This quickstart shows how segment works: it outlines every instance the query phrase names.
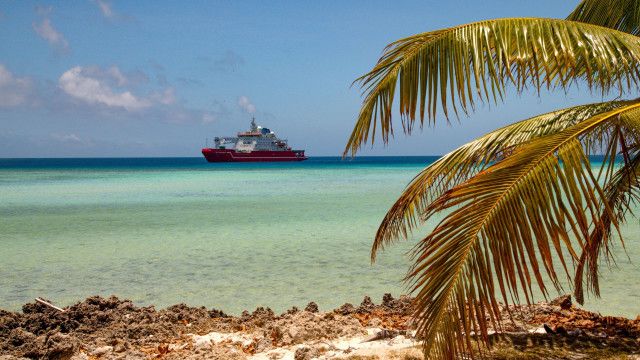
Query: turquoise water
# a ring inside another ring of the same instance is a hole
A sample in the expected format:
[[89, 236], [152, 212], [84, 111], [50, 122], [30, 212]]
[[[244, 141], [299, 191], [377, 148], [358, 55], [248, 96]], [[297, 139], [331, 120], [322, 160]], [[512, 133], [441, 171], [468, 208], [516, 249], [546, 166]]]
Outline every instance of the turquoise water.
[[[377, 302], [385, 291], [396, 295], [406, 292], [401, 281], [409, 263], [405, 253], [413, 242], [405, 242], [382, 253], [375, 265], [369, 263], [370, 244], [378, 224], [385, 212], [416, 173], [433, 158], [360, 158], [353, 161], [342, 161], [336, 158], [313, 158], [303, 163], [241, 164], [209, 164], [198, 158], [172, 159], [130, 159], [0, 160], [0, 308], [16, 309], [39, 295], [66, 306], [93, 294], [127, 297], [142, 305], [154, 304], [161, 307], [181, 302], [218, 308], [233, 313], [268, 305], [277, 312], [315, 300], [322, 309], [330, 309], [346, 302], [359, 303], [364, 295], [371, 295]], [[635, 317], [640, 311], [640, 266], [640, 226], [636, 219], [623, 228], [627, 236], [627, 252], [633, 263], [618, 246], [618, 269], [603, 272], [603, 300], [588, 299], [587, 309]]]

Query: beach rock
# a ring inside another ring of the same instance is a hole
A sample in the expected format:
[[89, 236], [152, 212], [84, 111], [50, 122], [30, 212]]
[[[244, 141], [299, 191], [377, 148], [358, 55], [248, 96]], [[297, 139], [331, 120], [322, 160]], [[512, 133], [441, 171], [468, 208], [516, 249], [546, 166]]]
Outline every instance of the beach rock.
[[399, 315], [403, 315], [407, 316], [412, 314], [413, 310], [413, 298], [407, 295], [401, 295], [398, 299], [394, 299], [391, 294], [387, 293], [383, 297], [381, 306], [383, 307], [385, 311], [394, 314]]
[[204, 307], [194, 308], [190, 307], [183, 303], [180, 304], [174, 305], [167, 308], [161, 312], [161, 316], [170, 321], [177, 322], [189, 323], [197, 320], [203, 317], [209, 317], [209, 311]]
[[552, 300], [549, 304], [553, 306], [558, 306], [562, 308], [560, 309], [566, 310], [570, 309], [572, 305], [571, 295], [567, 294], [568, 295], [564, 295]]
[[8, 348], [13, 349], [16, 354], [32, 358], [36, 358], [43, 357], [46, 353], [46, 348], [45, 344], [46, 340], [46, 336], [37, 336], [30, 332], [26, 331], [21, 328], [14, 328], [5, 339], [5, 345], [2, 344], [2, 337], [0, 337], [0, 350]]
[[70, 359], [78, 349], [79, 343], [77, 339], [69, 335], [63, 334], [58, 332], [49, 337], [46, 341], [46, 345], [47, 351], [44, 358], [55, 360], [59, 360]]
[[291, 340], [291, 343], [297, 343], [301, 341], [300, 333], [301, 333], [299, 326], [293, 325], [287, 330], [288, 335]]
[[375, 304], [374, 304], [369, 296], [365, 296], [363, 300], [357, 310], [357, 312], [369, 312], [375, 308]]
[[194, 342], [193, 346], [198, 349], [201, 348], [206, 348], [211, 347], [212, 343], [211, 339], [205, 336], [198, 336], [194, 338]]
[[[229, 358], [244, 359], [255, 354], [260, 358], [282, 355], [291, 358], [297, 347], [310, 349], [299, 351], [297, 358], [334, 357], [336, 339], [364, 339], [369, 327], [376, 327], [381, 334], [392, 334], [396, 337], [382, 336], [377, 343], [403, 343], [412, 337], [415, 325], [411, 320], [413, 298], [404, 295], [398, 298], [385, 294], [380, 305], [375, 305], [367, 296], [358, 307], [348, 304], [329, 312], [318, 313], [317, 304], [311, 302], [305, 311], [291, 310], [277, 317], [270, 308], [258, 308], [251, 313], [245, 311], [240, 317], [228, 316], [221, 312], [179, 304], [160, 310], [151, 307], [137, 307], [129, 301], [116, 298], [91, 297], [60, 312], [34, 303], [23, 306], [27, 313], [0, 311], [0, 353], [17, 358], [50, 359], [142, 359], [162, 357], [168, 359], [206, 359]], [[541, 344], [554, 343], [558, 346], [602, 346], [626, 353], [636, 353], [640, 346], [640, 319], [605, 316], [572, 306], [567, 307], [567, 298], [563, 297], [552, 305], [548, 303], [500, 306], [503, 319], [512, 319], [515, 325], [501, 329], [512, 334], [521, 334], [525, 342], [533, 339]], [[545, 334], [542, 324], [546, 324], [549, 334]], [[322, 351], [321, 343], [330, 347]], [[208, 334], [203, 336], [190, 334]]]
[[309, 302], [305, 308], [305, 312], [306, 311], [313, 313], [317, 313], [319, 310], [318, 305], [314, 302]]
[[385, 293], [383, 296], [382, 302], [382, 306], [388, 307], [392, 307], [393, 305], [394, 298], [393, 297], [390, 293]]
[[265, 351], [270, 348], [273, 345], [271, 340], [266, 337], [263, 337], [263, 338], [259, 340], [254, 342], [254, 346], [255, 352], [261, 352]]
[[113, 347], [111, 346], [101, 346], [103, 347], [98, 347], [94, 349], [91, 353], [92, 356], [102, 356], [109, 353], [113, 351]]
[[210, 319], [211, 318], [226, 318], [229, 316], [221, 310], [213, 309], [212, 309], [208, 311]]
[[274, 318], [275, 316], [274, 312], [269, 308], [258, 307], [251, 315], [254, 318]]
[[298, 313], [300, 311], [298, 307], [294, 306], [292, 308], [287, 310], [283, 315], [292, 315]]
[[[42, 313], [46, 312], [50, 312], [54, 313], [58, 311], [42, 304], [43, 303], [36, 302], [32, 302], [34, 303], [28, 303], [22, 306], [22, 310], [24, 314]], [[52, 303], [52, 301], [48, 299], [42, 299], [50, 303]]]
[[21, 328], [12, 329], [7, 339], [10, 344], [14, 346], [19, 347], [25, 344], [34, 342], [37, 337], [33, 333], [26, 331]]
[[0, 338], [6, 337], [12, 329], [14, 329], [20, 326], [20, 316], [19, 314], [6, 311], [0, 309]]
[[245, 310], [241, 313], [240, 317], [240, 321], [247, 321], [251, 318], [251, 314], [246, 310]]
[[70, 358], [70, 360], [88, 360], [90, 359], [88, 355], [87, 354], [83, 352], [79, 352]]
[[126, 351], [130, 348], [130, 344], [128, 342], [124, 341], [123, 341], [118, 342], [114, 347], [114, 352], [119, 353], [125, 352]]
[[373, 317], [368, 321], [367, 326], [370, 327], [378, 328], [383, 327], [383, 320], [377, 317]]
[[353, 313], [356, 312], [356, 308], [351, 304], [349, 303], [345, 303], [339, 308], [334, 311], [337, 313], [343, 315], [348, 315]]
[[253, 326], [263, 327], [272, 321], [275, 317], [274, 312], [269, 308], [258, 307], [250, 316], [246, 322], [252, 323]]
[[304, 346], [297, 348], [294, 354], [294, 359], [297, 360], [308, 360], [313, 359], [317, 357], [320, 355], [318, 349], [311, 347], [307, 346]]

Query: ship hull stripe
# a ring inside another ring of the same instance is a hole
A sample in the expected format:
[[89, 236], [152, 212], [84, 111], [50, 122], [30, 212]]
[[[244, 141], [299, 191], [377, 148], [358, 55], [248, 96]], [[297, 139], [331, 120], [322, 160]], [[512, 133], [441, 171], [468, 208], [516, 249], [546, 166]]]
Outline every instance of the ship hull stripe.
[[268, 162], [291, 161], [302, 161], [308, 158], [304, 156], [304, 152], [288, 151], [255, 151], [247, 153], [237, 152], [235, 150], [225, 149], [221, 149], [203, 148], [202, 153], [208, 162]]

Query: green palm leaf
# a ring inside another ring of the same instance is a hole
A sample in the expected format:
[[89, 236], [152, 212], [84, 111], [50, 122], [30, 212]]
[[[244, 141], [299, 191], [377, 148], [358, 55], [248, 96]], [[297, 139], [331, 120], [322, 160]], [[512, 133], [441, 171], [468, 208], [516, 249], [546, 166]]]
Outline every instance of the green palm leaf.
[[616, 227], [616, 217], [603, 200], [605, 196], [589, 164], [582, 141], [592, 133], [600, 133], [620, 124], [621, 118], [625, 117], [625, 123], [636, 129], [640, 128], [640, 102], [634, 102], [588, 118], [558, 133], [537, 138], [517, 147], [509, 155], [462, 183], [445, 192], [425, 209], [426, 217], [445, 211], [451, 211], [427, 237], [418, 243], [414, 249], [415, 264], [408, 276], [415, 292], [419, 335], [424, 340], [425, 354], [430, 358], [455, 358], [461, 355], [474, 353], [472, 333], [479, 334], [486, 340], [488, 323], [486, 313], [498, 326], [500, 318], [496, 293], [501, 294], [503, 302], [518, 301], [521, 293], [530, 302], [533, 295], [532, 284], [536, 284], [544, 295], [547, 291], [543, 274], [547, 275], [554, 287], [560, 288], [554, 254], [563, 266], [568, 277], [566, 255], [575, 261], [579, 258], [574, 248], [583, 248], [593, 230], [604, 228], [599, 211], [602, 205]]
[[583, 0], [569, 16], [568, 20], [583, 22], [602, 26], [622, 31], [636, 35], [640, 35], [640, 1], [636, 0]]
[[616, 101], [583, 105], [556, 111], [520, 121], [489, 133], [470, 142], [445, 155], [419, 173], [408, 186], [387, 213], [378, 230], [372, 248], [372, 261], [378, 252], [400, 236], [406, 238], [408, 234], [421, 220], [420, 215], [429, 204], [454, 186], [459, 185], [501, 158], [515, 146], [520, 145], [536, 138], [556, 133], [592, 116], [633, 103], [628, 101]]
[[594, 25], [558, 19], [514, 18], [484, 21], [415, 35], [390, 44], [374, 68], [356, 81], [364, 90], [364, 101], [356, 123], [344, 152], [353, 155], [370, 136], [373, 142], [378, 125], [384, 143], [393, 132], [391, 111], [397, 85], [399, 90], [399, 104], [404, 131], [410, 134], [418, 111], [421, 126], [426, 116], [433, 122], [439, 107], [448, 119], [451, 110], [458, 115], [459, 109], [466, 114], [473, 109], [476, 102], [496, 101], [502, 98], [509, 83], [519, 92], [530, 86], [539, 90], [543, 87], [567, 87], [576, 80], [585, 80], [589, 87], [606, 93], [613, 89], [621, 92], [637, 86], [640, 75], [640, 40], [633, 35]]

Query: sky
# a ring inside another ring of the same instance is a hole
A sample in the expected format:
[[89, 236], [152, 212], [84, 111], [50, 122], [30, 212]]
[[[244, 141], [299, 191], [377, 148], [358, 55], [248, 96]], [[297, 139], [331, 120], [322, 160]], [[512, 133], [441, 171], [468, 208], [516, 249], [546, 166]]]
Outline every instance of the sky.
[[[135, 1], [79, 0], [59, 2], [0, 0], [0, 157], [97, 157], [200, 156], [200, 149], [215, 136], [229, 136], [247, 128], [252, 117], [298, 149], [305, 149], [309, 156], [340, 156], [357, 117], [362, 100], [360, 89], [351, 82], [374, 66], [385, 45], [401, 37], [479, 20], [508, 17], [566, 17], [577, 2], [552, 0], [420, 1]], [[434, 126], [405, 137], [399, 129], [386, 147], [378, 141], [363, 148], [359, 155], [441, 155], [492, 129], [543, 112], [572, 105], [602, 100], [577, 87], [566, 93], [509, 95], [501, 104], [480, 106], [475, 113], [448, 124], [440, 118]]]

